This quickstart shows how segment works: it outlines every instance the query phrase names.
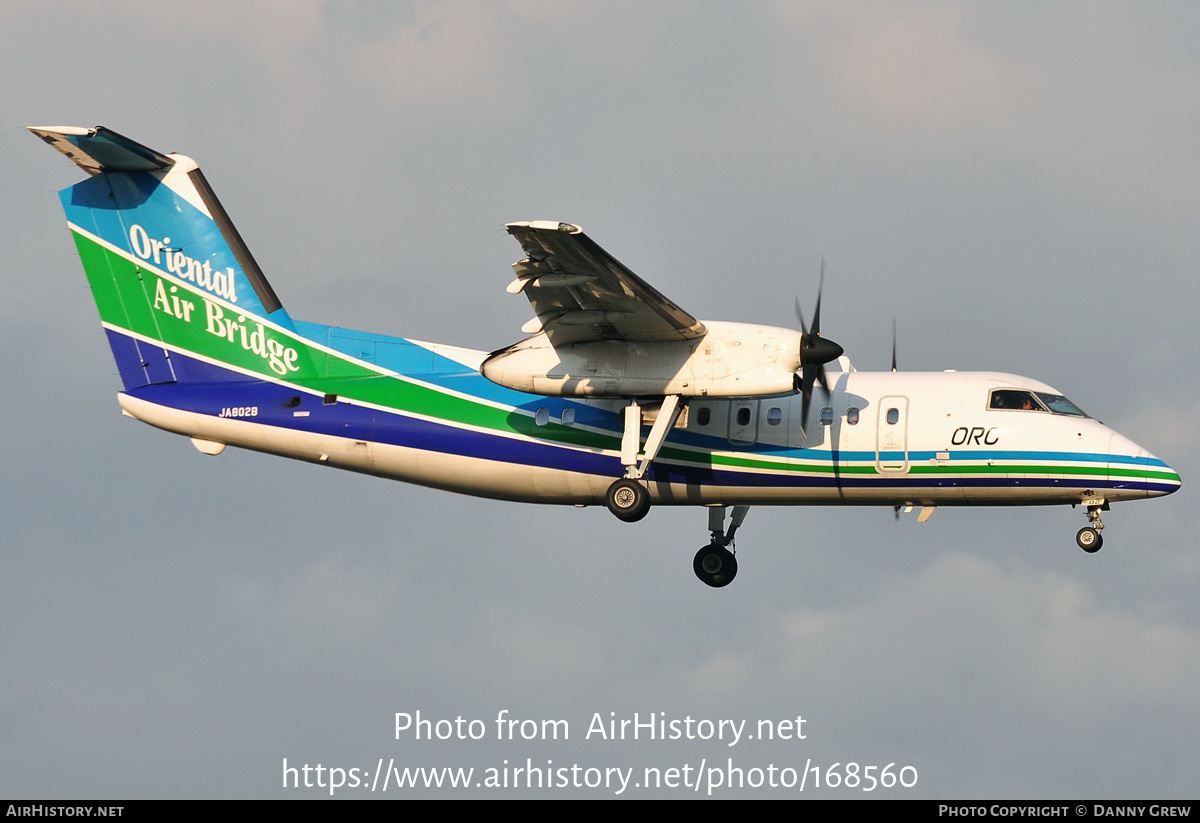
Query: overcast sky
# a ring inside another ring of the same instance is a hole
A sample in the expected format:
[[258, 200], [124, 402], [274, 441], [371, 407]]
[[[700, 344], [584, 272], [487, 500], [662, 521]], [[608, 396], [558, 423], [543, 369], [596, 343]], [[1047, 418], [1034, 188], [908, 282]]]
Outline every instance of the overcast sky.
[[[907, 765], [920, 775], [905, 797], [1195, 797], [1200, 742], [1200, 519], [1191, 497], [1200, 473], [1197, 309], [1200, 260], [1200, 6], [1194, 3], [458, 3], [113, 3], [0, 5], [0, 202], [11, 258], [3, 281], [3, 567], [0, 594], [0, 795], [10, 797], [309, 797], [322, 790], [282, 789], [282, 764], [366, 769], [393, 758], [397, 765], [611, 767]], [[25, 132], [26, 124], [106, 125], [152, 147], [196, 157], [293, 318], [492, 350], [519, 339], [529, 303], [504, 291], [520, 249], [502, 225], [532, 218], [570, 221], [695, 316], [791, 326], [793, 297], [812, 305], [821, 255], [828, 261], [822, 325], [862, 369], [888, 368], [892, 318], [897, 318], [901, 370], [1001, 369], [1043, 380], [1180, 471], [1185, 488], [1171, 498], [1114, 506], [1099, 555], [1075, 548], [1079, 509], [939, 509], [927, 524], [885, 509], [754, 508], [739, 535], [739, 579], [722, 591], [698, 583], [690, 560], [707, 538], [704, 510], [659, 508], [633, 527], [606, 512], [483, 501], [243, 452], [202, 457], [186, 440], [120, 417], [117, 374], [54, 192], [79, 180], [79, 170]], [[595, 713], [756, 722], [804, 717], [804, 741], [607, 741], [584, 736]], [[488, 740], [427, 742], [393, 732], [397, 711], [487, 722]], [[569, 721], [568, 741], [496, 741], [494, 719], [504, 709], [510, 717]], [[572, 790], [509, 791], [485, 796], [567, 796]], [[803, 796], [852, 797], [862, 792], [808, 787]], [[686, 796], [685, 790], [630, 789], [625, 795]], [[801, 796], [797, 790], [745, 790], [746, 796]]]

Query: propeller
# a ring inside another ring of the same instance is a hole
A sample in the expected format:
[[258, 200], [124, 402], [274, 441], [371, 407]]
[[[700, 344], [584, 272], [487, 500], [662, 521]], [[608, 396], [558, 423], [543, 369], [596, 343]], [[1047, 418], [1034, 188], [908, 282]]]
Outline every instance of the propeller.
[[811, 332], [806, 323], [798, 298], [794, 307], [802, 330], [799, 357], [802, 371], [794, 377], [794, 388], [802, 394], [802, 434], [806, 435], [806, 431], [814, 382], [818, 382], [828, 395], [829, 391], [824, 365], [836, 359], [843, 354], [843, 348], [836, 343], [820, 336], [820, 315], [825, 263], [822, 256], [818, 294], [813, 316], [813, 323]]

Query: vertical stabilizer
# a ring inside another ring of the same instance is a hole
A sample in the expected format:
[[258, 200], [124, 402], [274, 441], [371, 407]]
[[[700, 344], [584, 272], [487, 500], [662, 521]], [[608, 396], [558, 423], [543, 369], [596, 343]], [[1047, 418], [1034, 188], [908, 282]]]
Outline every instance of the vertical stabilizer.
[[285, 310], [195, 162], [187, 156], [157, 152], [102, 127], [30, 127], [31, 131], [80, 166], [91, 177], [61, 192], [60, 196], [126, 389], [158, 384], [214, 379], [213, 369], [189, 367], [189, 363], [223, 366], [220, 379], [253, 379], [258, 375], [299, 380], [313, 371], [310, 361]]

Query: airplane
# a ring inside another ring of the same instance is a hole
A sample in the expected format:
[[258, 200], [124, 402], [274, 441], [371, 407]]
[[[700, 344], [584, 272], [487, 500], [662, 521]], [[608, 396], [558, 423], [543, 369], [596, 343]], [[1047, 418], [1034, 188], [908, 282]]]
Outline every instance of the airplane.
[[188, 437], [200, 452], [214, 456], [233, 446], [476, 496], [582, 507], [603, 504], [622, 521], [637, 522], [655, 505], [707, 506], [710, 538], [693, 557], [693, 573], [709, 587], [727, 586], [737, 574], [734, 538], [752, 505], [835, 505], [919, 507], [922, 523], [940, 506], [1080, 505], [1088, 517], [1075, 542], [1088, 553], [1101, 549], [1102, 512], [1112, 503], [1171, 494], [1182, 486], [1180, 476], [1162, 460], [1086, 414], [1050, 385], [1020, 376], [988, 372], [898, 372], [882, 372], [857, 372], [840, 346], [820, 334], [820, 287], [810, 329], [797, 302], [800, 329], [698, 320], [625, 267], [571, 223], [531, 220], [506, 225], [523, 250], [507, 292], [526, 296], [536, 316], [522, 327], [525, 338], [491, 353], [296, 320], [289, 315], [193, 159], [159, 152], [100, 127], [29, 127], [90, 175], [59, 194], [124, 387], [117, 399], [125, 416]]

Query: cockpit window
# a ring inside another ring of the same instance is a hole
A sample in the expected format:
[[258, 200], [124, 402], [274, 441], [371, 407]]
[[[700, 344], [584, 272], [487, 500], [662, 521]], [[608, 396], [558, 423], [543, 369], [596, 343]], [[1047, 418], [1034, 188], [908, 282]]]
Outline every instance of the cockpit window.
[[1084, 417], [1088, 416], [1063, 396], [1020, 389], [993, 389], [989, 397], [988, 408], [994, 410], [1030, 411]]
[[1052, 413], [1072, 416], [1087, 417], [1086, 413], [1080, 409], [1063, 396], [1039, 392], [1035, 394], [1046, 406]]
[[1009, 410], [1042, 411], [1047, 411], [1030, 391], [1014, 389], [996, 389], [991, 392], [989, 403], [989, 409]]

